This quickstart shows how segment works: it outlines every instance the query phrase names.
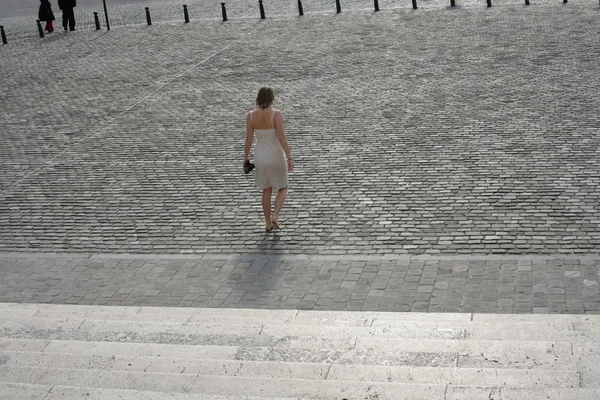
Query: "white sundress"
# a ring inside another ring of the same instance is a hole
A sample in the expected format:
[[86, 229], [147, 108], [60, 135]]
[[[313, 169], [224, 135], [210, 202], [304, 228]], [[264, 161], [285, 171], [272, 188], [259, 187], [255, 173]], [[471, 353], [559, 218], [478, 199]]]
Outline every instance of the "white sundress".
[[[276, 191], [288, 186], [288, 182], [287, 165], [284, 152], [278, 139], [274, 125], [274, 111], [271, 116], [271, 129], [258, 129], [254, 128], [255, 135], [254, 154], [254, 163], [256, 168], [255, 179], [256, 185], [262, 190], [266, 189], [270, 187]], [[252, 116], [254, 112], [250, 112], [252, 126], [254, 127]]]

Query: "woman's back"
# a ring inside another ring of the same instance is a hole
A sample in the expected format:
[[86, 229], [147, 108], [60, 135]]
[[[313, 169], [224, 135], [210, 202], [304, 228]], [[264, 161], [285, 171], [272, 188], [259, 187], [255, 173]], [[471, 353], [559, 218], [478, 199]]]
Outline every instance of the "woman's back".
[[275, 128], [274, 124], [274, 120], [275, 110], [271, 108], [267, 108], [263, 109], [258, 108], [251, 112], [251, 116], [252, 124], [255, 130], [266, 130]]

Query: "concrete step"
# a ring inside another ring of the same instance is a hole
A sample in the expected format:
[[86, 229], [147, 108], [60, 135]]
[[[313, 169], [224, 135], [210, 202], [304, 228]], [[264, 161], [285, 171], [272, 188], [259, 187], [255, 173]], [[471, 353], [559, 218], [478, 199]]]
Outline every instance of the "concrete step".
[[375, 326], [368, 327], [360, 326], [290, 325], [260, 325], [259, 321], [252, 320], [253, 324], [244, 324], [237, 321], [233, 324], [217, 320], [212, 323], [139, 321], [106, 319], [99, 320], [91, 319], [46, 318], [26, 317], [0, 317], [0, 325], [5, 337], [40, 339], [60, 339], [67, 337], [77, 340], [95, 341], [102, 340], [139, 342], [145, 341], [198, 344], [210, 342], [216, 345], [237, 345], [243, 343], [247, 345], [266, 346], [281, 342], [283, 338], [319, 338], [323, 341], [337, 342], [370, 337], [415, 339], [441, 339], [508, 340], [512, 339], [549, 341], [592, 342], [600, 340], [590, 323], [581, 323], [582, 330], [568, 330], [574, 326], [565, 326], [561, 323], [525, 324], [514, 326], [509, 330], [502, 329], [503, 325], [497, 322], [486, 325], [459, 327], [453, 322], [448, 323], [428, 322], [412, 322], [403, 327]]
[[573, 387], [579, 384], [579, 374], [572, 370], [539, 370], [483, 368], [421, 367], [407, 367], [352, 364], [348, 365], [325, 363], [274, 362], [260, 361], [216, 360], [190, 358], [171, 358], [167, 356], [153, 357], [110, 356], [93, 354], [52, 353], [2, 351], [2, 367], [27, 367], [61, 369], [97, 369], [107, 371], [152, 372], [156, 373], [212, 375], [242, 377], [265, 377], [281, 379], [306, 379], [369, 382], [421, 383], [439, 383], [457, 385], [467, 385], [525, 387], [533, 386], [558, 387]]
[[473, 400], [477, 399], [597, 398], [597, 379], [600, 362], [600, 341], [595, 335], [600, 329], [600, 318], [593, 316], [494, 316], [459, 314], [364, 313], [210, 309], [33, 305], [1, 304], [0, 312], [0, 390], [10, 398], [47, 399], [190, 399], [225, 400], [257, 398], [298, 399], [390, 399]]
[[[247, 396], [223, 396], [219, 395], [172, 393], [167, 394], [160, 392], [130, 390], [132, 389], [111, 389], [88, 387], [55, 385], [21, 384], [6, 382], [0, 382], [0, 400], [125, 400], [263, 400], [298, 400], [298, 398], [282, 398]], [[531, 389], [491, 388], [479, 388], [455, 386], [449, 386], [444, 397], [437, 397], [427, 398], [427, 400], [516, 400], [597, 400], [600, 396], [600, 389], [566, 388]], [[367, 399], [386, 399], [378, 396], [376, 397], [367, 397]], [[322, 397], [313, 397], [312, 399], [325, 399]], [[312, 400], [305, 396], [302, 400]]]
[[31, 400], [44, 399], [46, 395], [51, 391], [52, 385], [27, 384], [10, 382], [4, 382], [0, 381], [0, 400]]
[[226, 359], [234, 359], [239, 351], [239, 346], [184, 345], [145, 343], [98, 342], [92, 341], [58, 340], [48, 341], [47, 346], [43, 350], [47, 352], [100, 355], [113, 356], [118, 355], [136, 357], [165, 357], [167, 356], [176, 358], [181, 357], [186, 357], [200, 359], [213, 359], [217, 360]]
[[[471, 316], [461, 313], [462, 318], [448, 316], [444, 314], [439, 319], [433, 320], [425, 314], [411, 313], [399, 319], [395, 313], [376, 313], [368, 318], [362, 317], [355, 313], [332, 319], [330, 312], [322, 316], [314, 312], [267, 311], [261, 318], [256, 310], [232, 310], [232, 315], [225, 315], [222, 311], [211, 309], [176, 309], [176, 313], [162, 308], [156, 309], [141, 307], [108, 307], [68, 306], [65, 311], [54, 305], [43, 305], [38, 310], [29, 305], [24, 305], [20, 308], [0, 305], [0, 319], [18, 318], [35, 321], [41, 320], [49, 322], [41, 324], [40, 329], [52, 329], [52, 320], [64, 328], [75, 329], [76, 324], [81, 321], [81, 328], [87, 329], [101, 321], [109, 325], [112, 320], [121, 325], [131, 322], [128, 329], [135, 331], [135, 323], [156, 322], [159, 330], [174, 331], [184, 331], [188, 328], [198, 328], [207, 333], [214, 332], [219, 334], [219, 327], [234, 325], [251, 326], [255, 329], [267, 328], [264, 333], [276, 331], [282, 334], [291, 331], [295, 331], [297, 336], [304, 331], [297, 326], [315, 327], [327, 329], [335, 336], [358, 337], [366, 335], [374, 336], [414, 338], [429, 336], [436, 338], [457, 338], [462, 335], [468, 338], [490, 340], [508, 340], [515, 339], [589, 342], [600, 339], [600, 335], [596, 335], [598, 329], [588, 316], [558, 316], [550, 321], [537, 318], [533, 321], [525, 321], [517, 316]], [[512, 326], [510, 330], [501, 329], [508, 324]], [[339, 327], [360, 328], [365, 329], [338, 329]], [[63, 320], [69, 320], [71, 325], [65, 325]], [[211, 325], [210, 331], [201, 328]], [[31, 322], [32, 329], [36, 323]]]
[[544, 388], [528, 389], [471, 387], [449, 386], [444, 400], [598, 400], [600, 397], [600, 390], [596, 389], [578, 388]]
[[199, 376], [195, 381], [189, 393], [210, 394], [223, 394], [233, 396], [241, 396], [245, 395], [267, 397], [286, 397], [306, 399], [340, 399], [344, 398], [361, 399], [387, 399], [404, 400], [443, 399], [446, 388], [445, 384], [410, 384], [388, 383], [369, 383], [346, 381], [310, 380], [262, 378], [258, 379], [241, 377]]
[[171, 393], [167, 395], [163, 392], [141, 391], [126, 389], [110, 389], [75, 386], [53, 385], [23, 384], [18, 384], [7, 382], [0, 382], [0, 400], [33, 400], [37, 399], [50, 400], [125, 400], [200, 400], [295, 400], [288, 398], [265, 398], [263, 397], [203, 395], [195, 394]]
[[501, 400], [521, 400], [525, 399], [530, 400], [596, 400], [600, 399], [600, 389], [594, 388], [551, 388], [529, 389], [521, 389], [507, 388], [502, 390], [502, 396]]
[[370, 391], [386, 398], [409, 399], [436, 398], [444, 394], [445, 384], [407, 384], [385, 383], [368, 383], [345, 381], [316, 380], [221, 376], [209, 376], [181, 373], [166, 373], [92, 370], [30, 367], [12, 367], [0, 366], [0, 379], [4, 382], [50, 385], [78, 386], [111, 389], [128, 389], [169, 393], [181, 393], [238, 396], [309, 398], [335, 398], [339, 396], [368, 396]]
[[532, 341], [431, 340], [372, 338], [362, 338], [345, 342], [321, 342], [313, 338], [295, 340], [282, 337], [278, 343], [270, 340], [270, 346], [260, 346], [248, 345], [251, 340], [243, 339], [236, 343], [220, 346], [214, 345], [212, 340], [194, 345], [181, 345], [157, 343], [105, 342], [73, 340], [52, 340], [0, 339], [0, 349], [16, 351], [41, 351], [55, 353], [65, 353], [139, 357], [150, 356], [173, 358], [188, 358], [225, 360], [324, 363], [448, 367], [459, 365], [464, 367], [479, 368], [505, 368], [574, 369], [575, 365], [572, 356], [572, 344], [567, 342]]

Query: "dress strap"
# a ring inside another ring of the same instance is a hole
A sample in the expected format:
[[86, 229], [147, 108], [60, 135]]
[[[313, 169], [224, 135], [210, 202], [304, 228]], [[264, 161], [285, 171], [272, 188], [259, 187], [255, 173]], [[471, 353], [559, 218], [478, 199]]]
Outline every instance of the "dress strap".
[[274, 117], [275, 111], [273, 111], [271, 117], [272, 129], [275, 129], [274, 122]]

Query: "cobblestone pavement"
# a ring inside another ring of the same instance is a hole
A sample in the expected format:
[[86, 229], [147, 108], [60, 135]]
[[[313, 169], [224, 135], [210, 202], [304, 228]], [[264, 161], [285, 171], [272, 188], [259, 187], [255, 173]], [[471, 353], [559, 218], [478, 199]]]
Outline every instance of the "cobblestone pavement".
[[14, 254], [2, 253], [0, 257], [0, 302], [157, 306], [230, 307], [284, 309], [461, 312], [520, 313], [600, 313], [600, 294], [598, 287], [600, 256], [531, 257], [523, 256], [446, 257], [436, 256], [389, 257], [341, 256], [232, 256], [212, 255], [190, 256], [93, 255], [87, 254], [56, 255]]
[[[600, 188], [599, 51], [596, 38], [598, 10], [569, 3], [568, 7], [552, 6], [440, 9], [420, 13], [407, 10], [273, 18], [263, 22], [246, 17], [226, 24], [212, 21], [115, 28], [111, 33], [83, 32], [19, 41], [0, 48], [0, 142], [0, 301], [81, 304], [413, 311], [599, 313]], [[251, 178], [240, 173], [245, 111], [250, 108], [257, 88], [267, 82], [277, 89], [277, 107], [283, 110], [297, 166], [292, 175], [283, 231], [267, 235], [262, 232], [259, 197]]]
[[[285, 254], [482, 253], [598, 253], [600, 246], [599, 69], [600, 54], [596, 36], [597, 10], [580, 7], [537, 6], [484, 9], [433, 10], [422, 14], [403, 10], [256, 21], [247, 19], [228, 24], [214, 22], [117, 28], [110, 33], [81, 32], [55, 36], [46, 41], [28, 40], [0, 49], [0, 118], [3, 122], [0, 152], [0, 250], [150, 253], [278, 253]], [[278, 236], [263, 234], [259, 197], [251, 176], [241, 174], [244, 119], [260, 84], [271, 83], [277, 90], [277, 106], [284, 111], [296, 165], [283, 217], [285, 228]]]
[[[136, 24], [146, 24], [145, 7], [149, 6], [153, 23], [177, 21], [183, 23], [183, 4], [187, 4], [191, 20], [222, 19], [220, 0], [215, 1], [203, 0], [189, 0], [139, 1], [132, 4], [119, 4], [120, 2], [107, 0], [107, 9], [111, 27]], [[28, 11], [20, 8], [16, 15], [11, 13], [9, 4], [0, 9], [0, 24], [5, 26], [9, 40], [30, 37], [36, 37], [38, 33], [36, 24], [37, 14], [37, 3]], [[93, 12], [98, 12], [102, 27], [105, 27], [105, 17], [101, 1], [87, 1], [75, 9], [78, 29], [95, 29]], [[251, 18], [260, 18], [259, 9], [257, 0], [240, 0], [226, 4], [228, 19]], [[264, 0], [264, 6], [267, 17], [282, 16], [298, 16], [297, 0]], [[336, 13], [336, 0], [303, 0], [303, 9], [306, 14], [319, 13]], [[372, 0], [340, 0], [342, 11], [371, 11], [374, 6]], [[411, 0], [379, 0], [380, 9], [412, 9]], [[450, 0], [417, 0], [418, 9], [444, 9], [450, 5]], [[458, 7], [486, 8], [486, 0], [456, 0]], [[510, 5], [519, 6], [523, 4], [524, 0], [492, 0], [493, 6], [498, 7]], [[562, 6], [562, 0], [530, 0], [532, 5], [547, 5]], [[576, 2], [587, 8], [595, 8], [598, 4], [593, 0], [584, 0]], [[55, 16], [60, 20], [61, 13], [54, 1]]]

